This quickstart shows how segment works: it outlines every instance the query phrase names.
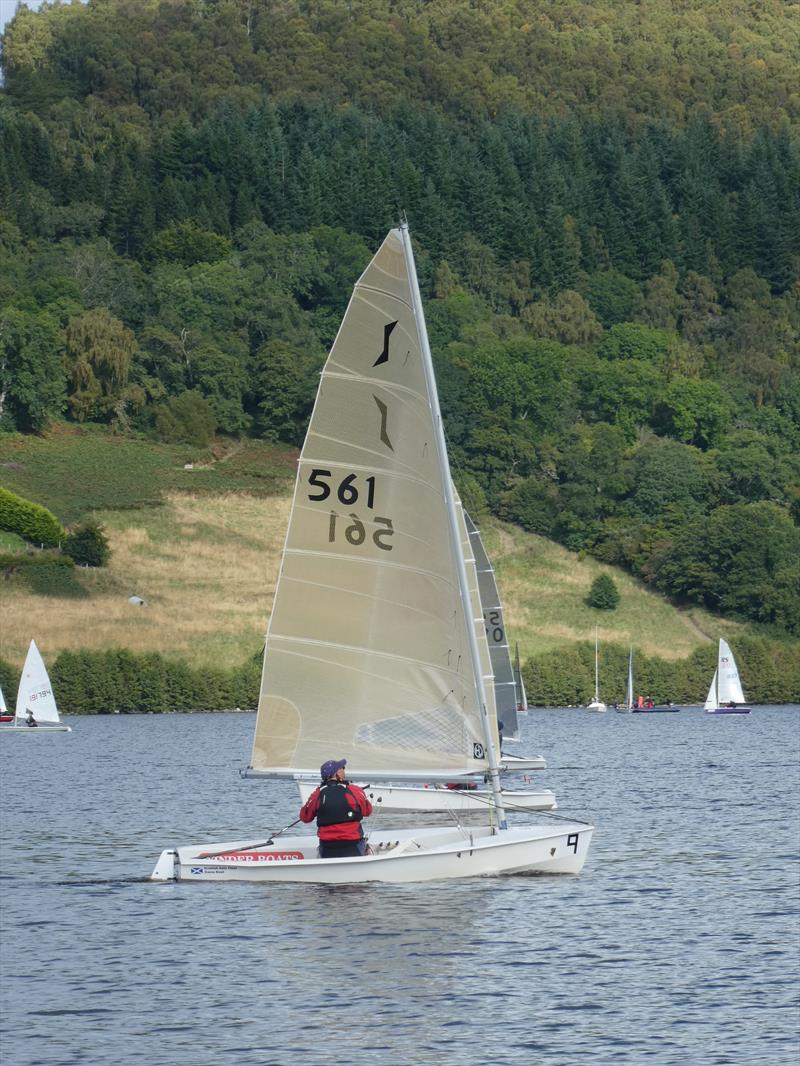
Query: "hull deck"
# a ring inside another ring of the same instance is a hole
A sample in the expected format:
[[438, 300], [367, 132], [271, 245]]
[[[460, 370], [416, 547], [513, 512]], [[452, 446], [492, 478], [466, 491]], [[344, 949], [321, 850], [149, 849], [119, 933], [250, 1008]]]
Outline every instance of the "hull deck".
[[380, 882], [401, 883], [480, 876], [520, 874], [578, 874], [585, 862], [593, 827], [582, 822], [530, 827], [515, 827], [493, 834], [490, 829], [423, 828], [381, 831], [368, 834], [372, 853], [360, 858], [318, 859], [316, 837], [308, 835], [282, 838], [270, 844], [251, 840], [180, 847], [163, 851], [150, 878], [155, 881], [186, 880], [198, 881], [297, 882], [335, 884]]

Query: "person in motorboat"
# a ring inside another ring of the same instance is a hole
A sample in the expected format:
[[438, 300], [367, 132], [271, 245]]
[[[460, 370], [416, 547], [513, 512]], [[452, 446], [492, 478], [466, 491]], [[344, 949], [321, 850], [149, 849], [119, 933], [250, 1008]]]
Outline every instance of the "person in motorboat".
[[321, 782], [300, 810], [299, 817], [302, 822], [309, 823], [315, 819], [318, 827], [319, 851], [320, 858], [337, 858], [362, 856], [366, 851], [366, 842], [361, 821], [372, 813], [372, 804], [360, 787], [347, 781], [345, 769], [347, 759], [325, 761], [320, 768]]
[[28, 708], [26, 711], [26, 725], [30, 727], [38, 727], [38, 722], [36, 721], [32, 711]]

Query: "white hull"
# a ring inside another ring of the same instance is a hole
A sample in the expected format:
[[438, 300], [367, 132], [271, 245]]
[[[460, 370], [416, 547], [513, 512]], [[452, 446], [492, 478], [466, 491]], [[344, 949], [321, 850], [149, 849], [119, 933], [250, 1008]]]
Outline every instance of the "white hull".
[[[419, 786], [372, 785], [361, 784], [376, 811], [380, 809], [395, 812], [451, 812], [484, 811], [493, 805], [492, 791], [485, 789], [450, 789], [443, 785]], [[501, 794], [506, 811], [530, 811], [553, 810], [557, 807], [555, 795], [551, 790], [517, 791], [502, 789]], [[297, 780], [302, 802], [306, 802], [317, 786], [316, 782]]]
[[[409, 883], [455, 878], [517, 874], [578, 874], [585, 861], [594, 827], [581, 823], [546, 826], [510, 828], [493, 835], [487, 826], [470, 830], [428, 828], [374, 832], [368, 837], [375, 854], [356, 858], [318, 860], [316, 836], [282, 838], [269, 846], [261, 845], [245, 851], [256, 842], [246, 840], [222, 844], [191, 845], [163, 851], [151, 875], [152, 880], [242, 881], [253, 882], [295, 882], [337, 884], [378, 882]], [[225, 847], [225, 855], [217, 854]]]
[[32, 735], [61, 732], [72, 732], [71, 727], [63, 724], [40, 724], [35, 727], [30, 727], [24, 724], [22, 725], [0, 725], [0, 734], [5, 733], [10, 733], [28, 735]]
[[501, 771], [520, 771], [546, 769], [546, 761], [543, 756], [525, 757], [519, 757], [504, 753], [500, 755], [499, 767]]
[[584, 708], [588, 711], [599, 713], [603, 713], [607, 711], [607, 705], [601, 701], [593, 700]]
[[628, 714], [632, 713], [632, 708], [628, 706], [619, 706], [615, 708], [615, 713]]

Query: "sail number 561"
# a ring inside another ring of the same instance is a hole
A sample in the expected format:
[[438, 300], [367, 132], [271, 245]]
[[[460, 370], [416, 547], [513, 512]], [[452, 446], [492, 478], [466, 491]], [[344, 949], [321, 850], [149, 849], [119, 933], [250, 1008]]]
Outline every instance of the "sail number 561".
[[[308, 478], [308, 484], [314, 491], [308, 491], [308, 499], [316, 503], [328, 500], [334, 493], [339, 502], [346, 507], [352, 507], [362, 500], [370, 510], [374, 508], [376, 478], [372, 475], [363, 478], [363, 483], [359, 484], [359, 475], [353, 473], [345, 475], [336, 485], [331, 469], [313, 468]], [[366, 542], [368, 534], [368, 527], [357, 514], [343, 515], [332, 509], [329, 516], [328, 542], [333, 543], [340, 537], [356, 548]], [[390, 518], [374, 516], [369, 521], [371, 538], [376, 547], [385, 551], [391, 551], [393, 546], [390, 541], [394, 533], [393, 524]]]
[[[308, 493], [308, 498], [315, 502], [321, 502], [329, 498], [333, 490], [327, 479], [333, 478], [332, 471], [324, 469], [316, 468], [311, 471], [308, 481], [309, 485], [319, 490], [316, 494]], [[356, 484], [358, 476], [353, 473], [345, 476], [336, 488], [336, 494], [340, 503], [346, 506], [352, 506], [358, 502], [361, 492]], [[367, 486], [366, 506], [371, 509], [374, 505], [375, 485], [375, 476], [369, 476], [364, 479]]]

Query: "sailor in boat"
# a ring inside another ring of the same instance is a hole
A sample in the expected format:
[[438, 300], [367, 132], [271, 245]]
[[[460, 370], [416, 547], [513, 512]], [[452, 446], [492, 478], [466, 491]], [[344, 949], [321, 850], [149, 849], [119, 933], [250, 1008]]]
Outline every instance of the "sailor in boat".
[[347, 781], [345, 769], [347, 759], [326, 761], [320, 768], [321, 783], [300, 810], [299, 817], [302, 822], [309, 823], [315, 819], [318, 827], [319, 858], [357, 857], [366, 854], [366, 844], [361, 821], [372, 813], [372, 804], [360, 787]]
[[28, 707], [26, 710], [26, 725], [29, 727], [38, 727], [38, 722], [36, 721], [32, 711]]

